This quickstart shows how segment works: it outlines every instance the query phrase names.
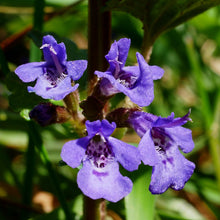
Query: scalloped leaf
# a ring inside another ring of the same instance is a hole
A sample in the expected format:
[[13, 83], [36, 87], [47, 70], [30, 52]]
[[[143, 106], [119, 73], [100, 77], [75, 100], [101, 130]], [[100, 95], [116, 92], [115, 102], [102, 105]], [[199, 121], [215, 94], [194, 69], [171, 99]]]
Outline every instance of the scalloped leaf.
[[201, 13], [207, 10], [220, 4], [220, 0], [159, 0], [155, 1], [149, 0], [140, 0], [136, 1], [132, 0], [110, 0], [106, 2], [108, 10], [114, 10], [123, 11], [129, 13], [142, 21], [144, 25], [144, 30], [148, 32], [148, 35], [152, 42], [162, 33], [167, 30], [175, 27], [179, 25]]

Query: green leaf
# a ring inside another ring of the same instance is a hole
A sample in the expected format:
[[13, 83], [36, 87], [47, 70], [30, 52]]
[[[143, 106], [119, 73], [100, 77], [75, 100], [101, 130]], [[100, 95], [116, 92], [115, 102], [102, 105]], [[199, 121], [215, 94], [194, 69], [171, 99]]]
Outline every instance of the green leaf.
[[149, 37], [152, 42], [163, 32], [169, 29], [173, 28], [182, 23], [209, 9], [210, 8], [216, 6], [220, 4], [220, 0], [160, 0], [155, 1], [149, 0], [138, 0], [140, 1], [126, 0], [121, 1], [115, 0], [109, 0], [107, 3], [107, 9], [113, 10], [117, 10], [127, 12], [131, 14], [142, 21], [144, 25], [144, 30], [148, 32]]
[[[28, 93], [27, 88], [28, 84], [29, 86], [30, 84], [24, 83], [17, 77], [15, 73], [9, 72], [7, 76], [6, 75], [6, 80], [5, 80], [7, 88], [13, 93], [9, 95], [9, 100], [10, 106], [13, 110], [18, 111], [22, 110], [23, 109], [31, 109], [36, 105], [41, 102], [45, 102], [45, 100], [38, 96], [33, 93]], [[33, 84], [33, 83], [31, 84], [32, 86]]]
[[[34, 3], [34, 13], [33, 30], [37, 30], [42, 31], [44, 22], [44, 14], [45, 0], [35, 0]], [[30, 62], [34, 62], [42, 60], [41, 59], [41, 52], [39, 48], [32, 42], [31, 43], [30, 58]]]
[[145, 219], [150, 220], [154, 220], [155, 210], [155, 196], [151, 194], [148, 188], [151, 178], [151, 168], [146, 166], [140, 166], [138, 171], [135, 171], [136, 175], [139, 174], [139, 177], [135, 180], [132, 181], [134, 182], [132, 192], [125, 198], [126, 214], [127, 220], [141, 220]]

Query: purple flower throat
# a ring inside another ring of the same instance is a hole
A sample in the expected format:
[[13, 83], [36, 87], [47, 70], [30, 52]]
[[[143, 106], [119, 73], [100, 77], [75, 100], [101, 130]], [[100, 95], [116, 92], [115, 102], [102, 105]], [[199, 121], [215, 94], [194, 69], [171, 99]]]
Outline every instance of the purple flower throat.
[[165, 133], [163, 128], [154, 127], [151, 131], [152, 140], [153, 140], [155, 146], [155, 150], [156, 150], [159, 156], [162, 160], [162, 161], [165, 165], [167, 161], [171, 163], [171, 165], [173, 161], [173, 157], [169, 157], [167, 154], [167, 152], [172, 146], [172, 139]]
[[132, 89], [134, 86], [138, 78], [138, 77], [133, 74], [132, 73], [128, 71], [124, 71], [120, 66], [122, 64], [121, 62], [117, 60], [118, 61], [113, 60], [109, 60], [109, 64], [114, 63], [115, 67], [115, 73], [114, 71], [113, 75], [117, 82], [118, 82], [123, 85], [127, 88]]
[[92, 161], [94, 165], [98, 168], [102, 168], [106, 166], [106, 165], [109, 161], [113, 161], [114, 157], [114, 156], [110, 147], [107, 143], [103, 136], [101, 136], [98, 134], [91, 139], [87, 147], [87, 149], [85, 153], [90, 161]]
[[117, 81], [121, 84], [125, 86], [127, 88], [132, 89], [135, 85], [137, 78], [137, 77], [132, 75], [132, 73], [127, 72], [123, 71], [119, 71], [121, 72], [115, 74], [114, 76]]

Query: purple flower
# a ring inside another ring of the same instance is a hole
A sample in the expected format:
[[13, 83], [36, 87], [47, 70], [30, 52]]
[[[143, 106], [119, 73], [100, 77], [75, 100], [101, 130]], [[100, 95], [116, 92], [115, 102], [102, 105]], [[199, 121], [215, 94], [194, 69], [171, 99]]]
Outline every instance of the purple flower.
[[140, 159], [138, 150], [136, 147], [132, 146], [110, 136], [116, 127], [114, 122], [110, 123], [106, 120], [98, 121], [86, 121], [86, 125], [88, 136], [75, 140], [70, 141], [64, 144], [61, 154], [61, 159], [74, 169], [83, 163], [83, 167], [78, 171], [77, 182], [79, 187], [85, 195], [93, 199], [98, 199], [103, 198], [112, 202], [117, 202], [128, 194], [129, 194], [132, 188], [132, 181], [127, 177], [122, 176], [119, 171], [119, 166], [118, 162], [126, 169], [129, 171], [137, 170], [140, 163]]
[[[138, 148], [140, 152], [141, 158], [144, 164], [148, 165], [153, 166], [151, 181], [149, 189], [153, 194], [159, 194], [164, 192], [170, 187], [173, 189], [178, 190], [182, 189], [193, 173], [195, 166], [195, 164], [189, 161], [180, 153], [179, 148], [185, 153], [189, 153], [194, 148], [194, 144], [192, 138], [191, 130], [181, 126], [184, 124], [189, 120], [190, 120], [189, 116], [190, 112], [182, 118], [178, 118], [174, 119], [174, 112], [169, 117], [165, 118], [155, 116], [148, 113], [142, 112], [134, 112], [134, 114], [130, 116], [130, 122], [132, 126], [142, 138], [139, 144]], [[140, 124], [138, 125], [138, 120]]]
[[77, 80], [81, 77], [87, 66], [87, 61], [85, 60], [67, 61], [66, 49], [64, 43], [57, 44], [57, 41], [51, 35], [43, 36], [43, 44], [41, 48], [43, 51], [45, 62], [34, 62], [21, 65], [14, 71], [23, 82], [31, 82], [37, 80], [37, 81], [34, 87], [28, 86], [28, 91], [33, 92], [45, 99], [49, 99], [60, 100], [70, 93], [74, 91], [78, 88], [79, 84], [72, 86], [72, 80]]
[[139, 66], [129, 66], [125, 67], [125, 64], [130, 46], [130, 39], [122, 38], [117, 42], [115, 41], [112, 45], [109, 52], [105, 57], [109, 63], [111, 65], [106, 72], [95, 71], [96, 76], [103, 78], [100, 83], [100, 87], [102, 94], [106, 96], [110, 96], [119, 92], [122, 92], [129, 97], [132, 101], [140, 106], [147, 106], [153, 101], [154, 97], [153, 84], [153, 80], [159, 79], [163, 76], [164, 70], [157, 66], [152, 66], [148, 65], [143, 57], [140, 53], [136, 53], [137, 59]]
[[62, 106], [58, 106], [51, 103], [41, 103], [33, 108], [30, 112], [29, 115], [29, 117], [37, 122], [42, 126], [46, 126], [50, 125], [54, 123], [63, 123], [70, 119], [70, 114], [66, 108]]

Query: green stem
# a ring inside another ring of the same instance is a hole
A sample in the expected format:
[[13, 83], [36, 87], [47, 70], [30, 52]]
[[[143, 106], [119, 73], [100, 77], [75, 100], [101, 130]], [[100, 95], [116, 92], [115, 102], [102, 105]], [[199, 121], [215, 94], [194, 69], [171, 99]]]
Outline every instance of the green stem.
[[75, 91], [67, 95], [63, 100], [68, 110], [72, 117], [72, 118], [71, 122], [73, 127], [79, 135], [79, 136], [83, 136], [83, 132], [85, 128], [85, 126], [83, 122], [84, 118], [80, 111], [79, 110], [79, 95], [78, 90]]
[[[22, 197], [23, 204], [28, 205], [26, 206], [31, 206], [32, 202], [33, 184], [33, 180], [35, 169], [35, 158], [36, 154], [34, 146], [34, 141], [30, 131], [32, 131], [31, 130], [30, 126], [28, 129], [29, 133], [28, 135], [29, 139], [28, 145], [26, 153], [26, 170], [24, 176], [23, 193], [22, 192], [23, 199]], [[30, 213], [25, 212], [22, 213], [22, 218], [26, 220], [29, 214]]]
[[67, 95], [64, 99], [65, 100], [63, 100], [66, 105], [66, 106], [68, 110], [72, 116], [74, 120], [82, 120], [82, 115], [80, 115], [79, 108], [79, 94], [77, 90]]
[[[35, 0], [34, 3], [34, 12], [33, 25], [33, 29], [36, 30], [41, 31], [43, 30], [43, 26], [44, 12], [45, 0]], [[39, 48], [31, 41], [30, 59], [30, 62], [39, 61], [41, 60], [41, 52]]]
[[47, 169], [53, 184], [59, 201], [62, 208], [65, 214], [66, 218], [66, 220], [72, 220], [72, 215], [67, 204], [65, 200], [65, 198], [62, 192], [58, 178], [55, 171], [54, 170], [51, 162], [48, 156], [47, 150], [46, 149], [43, 145], [42, 139], [39, 131], [37, 125], [33, 122], [31, 120], [30, 125], [30, 134], [33, 140], [34, 144], [37, 148], [39, 152], [41, 158]]
[[151, 35], [150, 35], [148, 30], [146, 26], [144, 26], [144, 33], [142, 45], [141, 49], [141, 53], [144, 57], [147, 62], [151, 61], [150, 60], [150, 57], [152, 53], [152, 50], [154, 41], [151, 37]]
[[24, 176], [24, 180], [23, 197], [23, 203], [27, 205], [31, 205], [32, 194], [33, 186], [33, 179], [35, 168], [35, 150], [33, 140], [31, 135], [29, 132], [29, 141], [27, 150], [26, 155], [26, 171]]

